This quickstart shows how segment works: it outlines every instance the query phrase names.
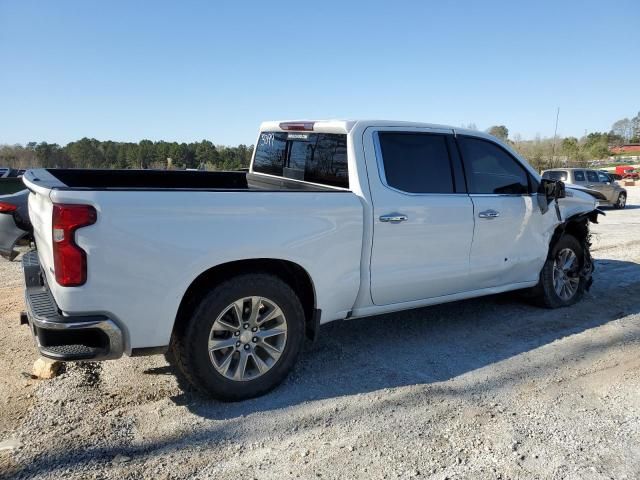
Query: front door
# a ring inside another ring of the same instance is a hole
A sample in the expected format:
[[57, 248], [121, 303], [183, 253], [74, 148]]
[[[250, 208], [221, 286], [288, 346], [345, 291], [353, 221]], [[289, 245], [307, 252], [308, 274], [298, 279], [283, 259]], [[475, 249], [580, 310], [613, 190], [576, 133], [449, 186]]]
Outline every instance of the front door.
[[468, 289], [469, 253], [473, 235], [473, 205], [465, 190], [462, 168], [451, 130], [420, 128], [388, 128], [384, 129], [368, 129], [365, 133], [365, 154], [373, 207], [373, 236], [370, 267], [372, 301], [377, 305], [384, 305], [421, 300], [461, 292]]
[[[544, 225], [545, 221], [533, 193], [533, 180], [522, 164], [503, 147], [487, 139], [469, 136], [457, 136], [462, 154], [470, 196], [473, 202], [475, 223], [474, 237], [470, 255], [470, 278], [477, 289], [497, 287], [536, 280], [545, 260], [548, 248]], [[553, 208], [544, 215], [554, 215]]]
[[[615, 186], [612, 181], [612, 180], [607, 174], [600, 172], [592, 172], [595, 174], [595, 178], [597, 178], [597, 182], [591, 182], [591, 188], [599, 191], [604, 194], [607, 199], [607, 201], [613, 203], [617, 200], [616, 195]], [[586, 172], [589, 174], [590, 171]]]

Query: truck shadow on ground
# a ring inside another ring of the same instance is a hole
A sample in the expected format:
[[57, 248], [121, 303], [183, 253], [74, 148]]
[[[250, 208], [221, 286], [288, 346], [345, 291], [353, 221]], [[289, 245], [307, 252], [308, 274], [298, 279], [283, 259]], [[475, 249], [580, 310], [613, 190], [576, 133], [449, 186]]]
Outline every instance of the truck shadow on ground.
[[[182, 431], [139, 445], [118, 442], [114, 445], [87, 445], [40, 457], [9, 473], [23, 477], [91, 465], [95, 468], [114, 468], [112, 461], [117, 454], [136, 459], [130, 468], [145, 477], [145, 459], [169, 455], [173, 452], [197, 448], [199, 454], [229, 439], [263, 441], [272, 434], [271, 427], [283, 431], [296, 431], [301, 421], [295, 410], [274, 415], [272, 427], [264, 426], [258, 431], [246, 428], [246, 415], [283, 409], [311, 401], [334, 400], [338, 403], [341, 397], [411, 385], [425, 387], [421, 394], [409, 391], [381, 392], [374, 405], [367, 401], [353, 403], [349, 409], [334, 415], [334, 422], [347, 422], [400, 403], [407, 407], [441, 399], [513, 387], [516, 383], [544, 376], [560, 366], [558, 355], [539, 356], [535, 362], [496, 365], [510, 358], [640, 311], [640, 264], [615, 260], [598, 260], [594, 288], [579, 304], [565, 309], [549, 310], [531, 306], [513, 295], [500, 295], [371, 318], [338, 322], [324, 326], [319, 340], [307, 347], [296, 369], [283, 385], [263, 397], [236, 403], [223, 403], [210, 400], [188, 389], [171, 399], [202, 418], [228, 421], [207, 423], [188, 433]], [[567, 357], [599, 355], [623, 342], [640, 342], [638, 329], [629, 329], [621, 339], [605, 337], [584, 342], [574, 342], [564, 347], [562, 361]], [[470, 381], [445, 384], [439, 383], [486, 367], [486, 375], [476, 376]], [[319, 422], [333, 408], [333, 402], [318, 407]], [[167, 374], [171, 370], [163, 367], [146, 373]]]
[[597, 260], [594, 286], [581, 303], [568, 308], [553, 310], [533, 306], [515, 293], [505, 294], [368, 318], [334, 322], [323, 326], [317, 343], [307, 345], [294, 371], [282, 385], [270, 393], [259, 398], [236, 403], [223, 403], [207, 399], [181, 380], [183, 393], [172, 398], [175, 403], [187, 407], [193, 414], [212, 419], [230, 419], [257, 412], [283, 408], [306, 402], [410, 385], [442, 382], [501, 361], [561, 339], [640, 311], [640, 264], [615, 260]]

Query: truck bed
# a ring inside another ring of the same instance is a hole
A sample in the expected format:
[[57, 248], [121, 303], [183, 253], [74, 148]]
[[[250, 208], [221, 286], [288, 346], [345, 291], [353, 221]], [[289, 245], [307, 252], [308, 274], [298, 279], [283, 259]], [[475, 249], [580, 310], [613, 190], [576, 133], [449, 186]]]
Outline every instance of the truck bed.
[[27, 171], [27, 177], [39, 185], [53, 189], [68, 190], [172, 190], [224, 191], [231, 190], [281, 191], [285, 190], [300, 191], [335, 191], [335, 188], [261, 174], [256, 174], [245, 171], [214, 171], [146, 170], [79, 169], [41, 169]]

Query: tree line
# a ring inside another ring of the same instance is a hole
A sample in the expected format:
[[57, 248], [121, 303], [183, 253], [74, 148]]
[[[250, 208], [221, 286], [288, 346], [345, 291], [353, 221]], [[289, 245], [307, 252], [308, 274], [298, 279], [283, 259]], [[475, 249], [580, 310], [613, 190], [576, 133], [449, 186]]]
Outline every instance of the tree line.
[[593, 132], [580, 137], [560, 137], [542, 138], [538, 136], [532, 140], [524, 140], [517, 135], [510, 139], [508, 127], [501, 125], [496, 125], [489, 128], [487, 132], [508, 143], [519, 153], [527, 159], [532, 166], [539, 170], [556, 167], [561, 165], [574, 166], [587, 166], [591, 161], [605, 159], [611, 155], [610, 148], [630, 143], [640, 143], [640, 111], [636, 116], [631, 118], [626, 118], [616, 121], [608, 132]]
[[138, 143], [126, 142], [102, 141], [91, 138], [84, 138], [63, 146], [54, 143], [40, 142], [31, 142], [25, 145], [0, 145], [0, 165], [15, 168], [31, 168], [35, 167], [56, 168], [131, 168], [183, 169], [187, 168], [213, 170], [230, 170], [249, 167], [253, 146], [239, 145], [234, 147], [215, 145], [210, 140], [188, 143], [142, 140]]
[[[40, 142], [31, 142], [26, 145], [0, 145], [0, 165], [15, 168], [133, 168], [231, 170], [249, 167], [253, 146], [239, 145], [234, 147], [217, 145], [208, 140], [188, 143], [142, 140], [138, 143], [128, 142], [101, 141], [91, 138], [83, 138], [63, 146], [54, 143]], [[538, 136], [532, 140], [524, 140], [519, 136], [510, 137], [508, 128], [503, 125], [494, 125], [486, 131], [508, 143], [539, 170], [564, 165], [586, 166], [590, 161], [610, 157], [610, 147], [631, 143], [640, 143], [640, 111], [636, 116], [616, 121], [608, 132], [593, 132], [580, 137], [564, 137], [542, 138]], [[466, 128], [478, 130], [473, 123]]]

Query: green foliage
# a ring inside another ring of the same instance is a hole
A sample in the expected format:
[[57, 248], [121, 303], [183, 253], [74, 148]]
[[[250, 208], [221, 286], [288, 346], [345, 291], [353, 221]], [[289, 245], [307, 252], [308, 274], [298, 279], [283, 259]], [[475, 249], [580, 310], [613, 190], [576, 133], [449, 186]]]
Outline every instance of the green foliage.
[[506, 141], [507, 140], [509, 135], [509, 131], [507, 127], [503, 125], [498, 125], [500, 126], [493, 126], [488, 129], [487, 132], [488, 133], [502, 140], [502, 141]]
[[562, 140], [560, 150], [562, 155], [566, 156], [569, 162], [576, 164], [583, 162], [585, 158], [585, 154], [580, 147], [578, 139], [574, 137], [567, 137]]
[[632, 136], [630, 140], [630, 143], [640, 143], [640, 110], [637, 115], [631, 119], [631, 130]]
[[[212, 170], [231, 170], [249, 167], [253, 147], [242, 145], [235, 147], [215, 145], [209, 140], [190, 143], [142, 140], [138, 143], [105, 141], [88, 138], [84, 138], [63, 146], [41, 142], [30, 142], [25, 145], [0, 145], [0, 166], [7, 166], [16, 168], [47, 167], [98, 168], [194, 168]], [[630, 142], [640, 144], [640, 112], [632, 118], [624, 118], [614, 123], [609, 132], [593, 132], [579, 139], [574, 137], [558, 138], [536, 138], [532, 140], [523, 140], [516, 134], [513, 140], [509, 140], [509, 129], [503, 125], [494, 125], [486, 131], [508, 143], [538, 169], [550, 168], [565, 165], [586, 166], [591, 160], [602, 159], [611, 156], [610, 147]], [[469, 124], [467, 128], [476, 129], [475, 124]]]
[[25, 146], [17, 145], [0, 145], [0, 166], [7, 166], [15, 168], [31, 168], [35, 167], [56, 168], [154, 168], [158, 169], [173, 168], [194, 168], [214, 170], [229, 170], [249, 167], [253, 146], [240, 145], [236, 147], [216, 146], [209, 140], [191, 143], [183, 143], [160, 141], [142, 140], [138, 143], [124, 142], [102, 141], [91, 138], [82, 138], [63, 147], [57, 144], [30, 142]]

